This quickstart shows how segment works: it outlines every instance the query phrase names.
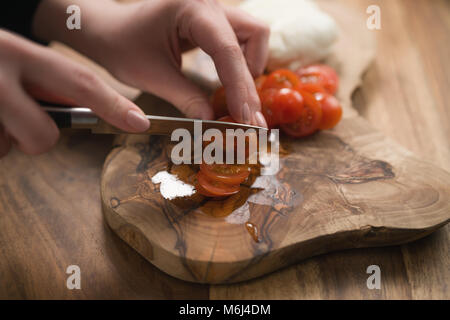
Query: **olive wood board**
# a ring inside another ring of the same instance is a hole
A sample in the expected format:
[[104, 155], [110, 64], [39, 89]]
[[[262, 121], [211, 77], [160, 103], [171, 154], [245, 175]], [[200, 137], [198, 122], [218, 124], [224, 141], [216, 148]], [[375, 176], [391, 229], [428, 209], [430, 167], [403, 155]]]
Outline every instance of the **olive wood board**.
[[[323, 8], [331, 13], [339, 24], [341, 35], [332, 55], [325, 61], [337, 69], [341, 80], [338, 96], [344, 107], [344, 118], [336, 128], [296, 140], [285, 137], [281, 139], [282, 151], [279, 172], [274, 176], [262, 177], [258, 188], [245, 188], [243, 196], [221, 201], [202, 199], [199, 204], [186, 203], [181, 199], [169, 201], [160, 196], [159, 187], [151, 182], [151, 176], [170, 167], [166, 145], [168, 137], [129, 135], [119, 136], [113, 149], [105, 161], [101, 182], [101, 191], [103, 210], [107, 223], [120, 237], [149, 261], [164, 272], [184, 280], [203, 283], [232, 283], [257, 277], [312, 256], [338, 250], [363, 247], [395, 245], [415, 240], [427, 235], [446, 224], [450, 219], [450, 173], [421, 160], [374, 129], [351, 108], [351, 95], [360, 83], [360, 79], [375, 54], [374, 36], [366, 29], [364, 17], [344, 6], [323, 1]], [[171, 106], [153, 96], [143, 95], [136, 102], [149, 113], [173, 115], [177, 114]], [[186, 72], [210, 75], [204, 79], [211, 79], [210, 72], [201, 54], [193, 53], [186, 57]], [[220, 216], [225, 211], [231, 214]], [[256, 229], [257, 235], [251, 234]]]

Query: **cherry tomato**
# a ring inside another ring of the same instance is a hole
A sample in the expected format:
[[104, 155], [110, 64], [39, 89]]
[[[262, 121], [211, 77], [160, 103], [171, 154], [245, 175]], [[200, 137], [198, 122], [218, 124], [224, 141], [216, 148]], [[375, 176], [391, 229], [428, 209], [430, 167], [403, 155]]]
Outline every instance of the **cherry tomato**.
[[294, 122], [287, 124], [281, 125], [282, 130], [287, 134], [293, 137], [301, 137], [309, 135], [313, 133], [318, 130], [320, 123], [321, 125], [322, 112], [320, 104], [315, 98], [313, 94], [305, 91], [300, 91], [304, 99], [304, 107], [300, 117]]
[[227, 105], [225, 91], [224, 87], [219, 87], [213, 94], [211, 98], [211, 102], [215, 116], [216, 118], [221, 117], [222, 117], [228, 114], [228, 110]]
[[211, 180], [207, 178], [205, 174], [201, 170], [197, 174], [198, 185], [199, 187], [197, 191], [200, 193], [203, 192], [210, 194], [206, 196], [213, 196], [218, 197], [225, 196], [229, 196], [236, 193], [241, 189], [239, 184], [231, 186], [224, 184], [220, 182]]
[[306, 91], [313, 94], [317, 97], [317, 96], [327, 94], [327, 91], [320, 85], [316, 83], [300, 83], [295, 89], [299, 91]]
[[320, 102], [322, 109], [322, 119], [318, 129], [324, 130], [333, 128], [341, 120], [342, 114], [342, 108], [338, 100], [334, 96], [326, 94], [322, 99], [318, 100]]
[[288, 88], [283, 88], [281, 89], [270, 89], [263, 91], [261, 95], [262, 111], [270, 128], [280, 124], [284, 124], [292, 122], [299, 118], [302, 112], [304, 103], [303, 98], [299, 91]]
[[339, 83], [339, 79], [337, 74], [334, 69], [326, 65], [316, 64], [305, 67], [302, 67], [297, 70], [296, 73], [299, 77], [302, 84], [311, 83], [315, 83], [323, 87], [327, 92], [331, 94], [335, 94], [337, 90]]
[[286, 69], [280, 69], [269, 74], [264, 82], [262, 86], [262, 90], [270, 89], [293, 88], [298, 85], [300, 81], [298, 75], [291, 71]]
[[209, 179], [213, 181], [217, 181], [227, 185], [238, 185], [245, 181], [249, 175], [250, 172], [248, 166], [244, 165], [234, 164], [208, 164], [202, 163], [200, 166], [200, 171]]
[[292, 122], [300, 117], [302, 113], [304, 102], [303, 98], [299, 91], [287, 88], [283, 88], [278, 91], [274, 98], [273, 105], [274, 108], [273, 113], [275, 118], [279, 124], [284, 124]]
[[278, 90], [276, 89], [267, 89], [259, 93], [261, 94], [260, 95], [261, 105], [262, 106], [261, 110], [265, 118], [269, 128], [273, 128], [279, 124], [277, 119], [274, 113], [274, 100]]

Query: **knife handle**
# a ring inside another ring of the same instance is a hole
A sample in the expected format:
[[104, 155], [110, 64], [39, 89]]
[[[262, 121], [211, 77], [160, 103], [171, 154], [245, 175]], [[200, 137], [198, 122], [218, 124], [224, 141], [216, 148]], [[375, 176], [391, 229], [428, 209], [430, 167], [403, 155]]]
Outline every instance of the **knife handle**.
[[91, 109], [87, 108], [74, 108], [59, 104], [37, 101], [41, 106], [48, 114], [54, 121], [59, 128], [91, 129], [95, 128], [98, 124], [98, 120], [97, 116], [93, 113]]

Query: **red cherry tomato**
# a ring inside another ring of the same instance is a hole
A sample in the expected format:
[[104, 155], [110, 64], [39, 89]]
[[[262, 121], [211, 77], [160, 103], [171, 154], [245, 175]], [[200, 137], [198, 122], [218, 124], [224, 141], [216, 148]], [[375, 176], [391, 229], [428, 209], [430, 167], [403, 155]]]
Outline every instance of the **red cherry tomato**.
[[273, 128], [279, 124], [277, 119], [274, 113], [274, 101], [275, 97], [277, 94], [278, 90], [276, 89], [267, 89], [259, 93], [261, 104], [261, 110], [265, 118], [269, 128]]
[[220, 182], [226, 185], [238, 185], [245, 181], [249, 175], [250, 172], [248, 166], [244, 165], [232, 164], [208, 164], [202, 163], [200, 166], [200, 170], [209, 180], [216, 181]]
[[284, 124], [292, 122], [300, 117], [303, 109], [304, 101], [302, 95], [298, 91], [288, 88], [284, 88], [277, 91], [273, 101], [273, 113], [275, 118], [279, 124]]
[[285, 69], [280, 69], [269, 74], [267, 78], [264, 82], [262, 86], [262, 90], [270, 89], [293, 88], [298, 85], [300, 81], [298, 76], [293, 72], [289, 70]]
[[297, 70], [296, 73], [299, 77], [302, 84], [310, 83], [314, 83], [319, 85], [323, 87], [327, 92], [331, 94], [335, 94], [337, 90], [339, 83], [339, 79], [337, 74], [334, 69], [326, 65], [317, 64], [315, 65], [311, 65], [306, 67], [302, 67]]
[[236, 193], [241, 189], [239, 184], [231, 186], [224, 184], [220, 182], [208, 179], [206, 175], [200, 170], [197, 174], [198, 185], [199, 187], [197, 191], [202, 194], [205, 192], [204, 196], [212, 196], [216, 197], [229, 196]]
[[319, 102], [315, 99], [314, 95], [308, 92], [304, 91], [300, 91], [304, 99], [304, 106], [300, 117], [294, 122], [287, 124], [281, 125], [282, 130], [287, 134], [293, 137], [303, 137], [311, 134], [318, 130], [321, 123], [322, 114], [322, 110]]
[[306, 91], [315, 95], [315, 96], [327, 94], [327, 91], [320, 85], [316, 83], [300, 83], [295, 89], [299, 91]]
[[219, 87], [213, 94], [211, 98], [211, 102], [215, 116], [216, 118], [221, 117], [222, 117], [228, 114], [228, 110], [227, 105], [225, 91], [224, 87]]
[[340, 121], [342, 117], [342, 108], [338, 100], [334, 96], [326, 94], [322, 99], [318, 100], [320, 102], [322, 110], [322, 119], [318, 129], [324, 130], [333, 128]]
[[283, 88], [281, 89], [270, 89], [266, 90], [261, 93], [262, 112], [270, 128], [276, 127], [276, 125], [289, 123], [294, 121], [301, 116], [304, 103], [303, 98], [299, 91], [288, 88]]

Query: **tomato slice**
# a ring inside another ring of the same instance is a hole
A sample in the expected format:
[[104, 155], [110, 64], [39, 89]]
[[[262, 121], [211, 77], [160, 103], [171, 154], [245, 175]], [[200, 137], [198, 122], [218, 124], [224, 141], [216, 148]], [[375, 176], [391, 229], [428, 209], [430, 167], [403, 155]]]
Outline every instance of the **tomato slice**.
[[262, 90], [270, 89], [293, 88], [299, 84], [300, 80], [297, 74], [289, 70], [285, 69], [280, 69], [269, 74], [267, 78], [264, 82], [262, 86]]
[[326, 65], [320, 64], [316, 64], [305, 67], [302, 67], [297, 70], [296, 73], [299, 77], [302, 84], [310, 83], [314, 83], [320, 85], [325, 89], [327, 93], [331, 94], [335, 94], [338, 88], [339, 83], [339, 79], [337, 74], [334, 69]]
[[229, 196], [236, 193], [241, 189], [239, 184], [233, 186], [227, 185], [217, 181], [213, 181], [207, 178], [207, 176], [201, 171], [197, 172], [198, 187], [199, 187], [197, 191], [202, 194], [208, 196], [220, 197], [223, 196]]
[[204, 196], [209, 197], [217, 197], [216, 195], [207, 191], [201, 184], [197, 182], [195, 185], [195, 187], [198, 193]]
[[321, 106], [319, 102], [315, 99], [314, 95], [308, 92], [304, 91], [300, 91], [304, 99], [304, 106], [300, 117], [294, 122], [287, 124], [281, 125], [282, 130], [287, 134], [293, 137], [303, 137], [311, 134], [318, 130], [321, 123], [322, 113]]
[[217, 181], [227, 185], [233, 185], [240, 184], [246, 180], [250, 173], [248, 166], [244, 165], [234, 164], [208, 164], [202, 163], [200, 166], [200, 171], [209, 179], [213, 181]]
[[216, 118], [221, 117], [222, 117], [228, 114], [228, 110], [227, 105], [225, 91], [224, 87], [220, 87], [215, 90], [215, 91], [211, 97], [211, 102], [215, 116]]
[[322, 117], [321, 122], [318, 128], [324, 130], [333, 128], [340, 121], [342, 117], [342, 108], [338, 100], [332, 95], [326, 94], [322, 98], [318, 100], [320, 102], [322, 110]]

